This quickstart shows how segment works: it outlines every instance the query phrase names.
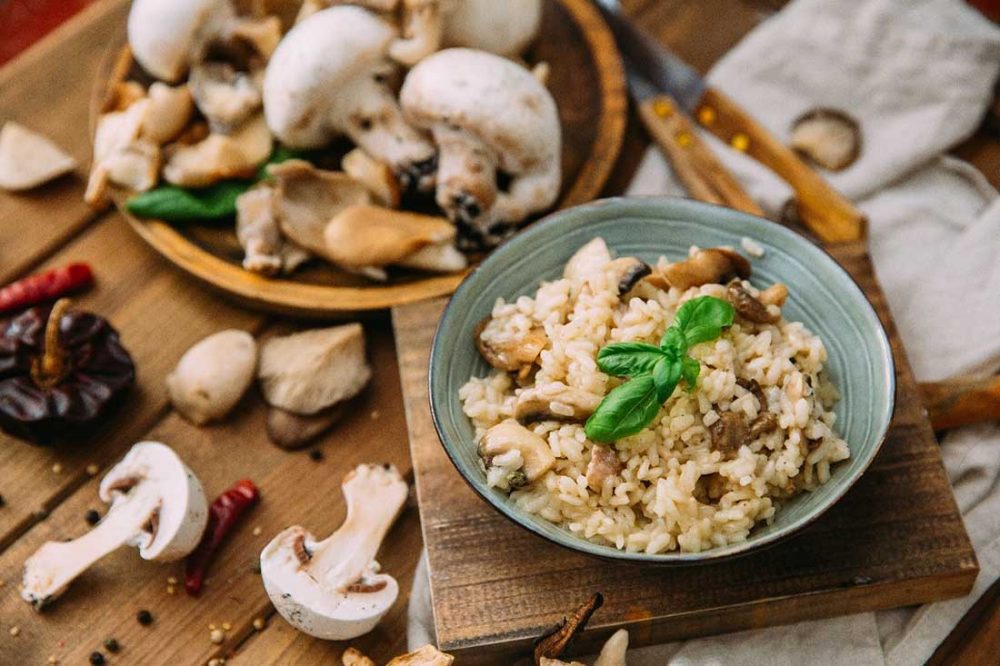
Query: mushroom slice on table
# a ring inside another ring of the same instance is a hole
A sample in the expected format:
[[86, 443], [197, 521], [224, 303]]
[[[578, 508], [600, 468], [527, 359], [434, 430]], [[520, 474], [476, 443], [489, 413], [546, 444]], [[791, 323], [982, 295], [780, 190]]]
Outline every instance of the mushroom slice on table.
[[[752, 271], [749, 261], [740, 254], [725, 248], [698, 249], [689, 259], [670, 264], [663, 268], [657, 270], [651, 278], [660, 287], [674, 287], [682, 291], [692, 287], [715, 283], [722, 284], [732, 277], [748, 279]], [[666, 284], [661, 284], [664, 279]]]
[[482, 357], [493, 367], [508, 372], [516, 372], [521, 379], [526, 378], [541, 352], [548, 345], [548, 339], [543, 328], [535, 327], [525, 331], [509, 331], [501, 327], [491, 327], [492, 317], [486, 317], [477, 324], [474, 333], [475, 344]]
[[198, 426], [224, 417], [235, 407], [252, 383], [257, 365], [257, 343], [247, 331], [229, 329], [213, 334], [201, 340], [186, 351], [171, 374], [166, 379], [170, 399], [175, 408], [188, 420]]
[[262, 345], [258, 373], [261, 389], [269, 405], [297, 414], [310, 415], [355, 396], [366, 386], [371, 376], [371, 370], [365, 357], [365, 343], [363, 330], [360, 324], [353, 323], [329, 328], [312, 330], [268, 339]]
[[75, 540], [45, 543], [25, 561], [21, 597], [39, 609], [55, 599], [78, 576], [98, 560], [121, 546], [128, 545], [138, 548], [140, 556], [145, 560], [172, 561], [185, 557], [196, 547], [206, 526], [208, 515], [207, 501], [199, 481], [172, 449], [159, 442], [142, 442], [133, 446], [125, 457], [111, 469], [101, 481], [98, 496], [111, 505], [107, 513], [91, 531]]
[[[441, 51], [423, 60], [409, 72], [399, 96], [407, 118], [417, 126], [431, 132], [439, 150], [436, 201], [452, 221], [460, 225], [469, 245], [495, 245], [531, 214], [546, 209], [556, 201], [561, 181], [561, 129], [555, 103], [547, 89], [525, 68], [505, 58], [484, 52], [458, 48]], [[511, 177], [507, 191], [500, 191], [496, 177], [500, 171]]]
[[489, 485], [503, 489], [515, 489], [532, 484], [555, 466], [555, 458], [545, 440], [513, 419], [507, 419], [485, 431], [478, 445], [478, 453], [483, 463]]
[[252, 177], [260, 165], [265, 162], [271, 153], [273, 145], [272, 137], [261, 115], [257, 115], [231, 135], [211, 134], [203, 140], [190, 146], [176, 146], [163, 169], [164, 179], [175, 185], [194, 188], [205, 187], [226, 179]]
[[269, 184], [259, 184], [238, 196], [236, 200], [237, 221], [236, 226], [237, 239], [244, 250], [243, 268], [252, 272], [268, 276], [277, 274], [281, 271], [283, 264], [281, 253], [284, 242], [275, 213], [275, 191]]
[[453, 246], [456, 234], [455, 228], [444, 219], [368, 205], [354, 205], [344, 209], [330, 220], [324, 231], [326, 251], [324, 255], [341, 267], [371, 275], [389, 265], [394, 265], [435, 272], [453, 272], [463, 270], [467, 265], [466, 257]]
[[52, 180], [76, 168], [77, 164], [75, 159], [46, 137], [34, 132], [15, 122], [7, 121], [0, 132], [0, 188], [12, 191], [27, 190]]
[[395, 467], [388, 465], [360, 465], [345, 477], [342, 487], [347, 506], [347, 516], [343, 524], [328, 538], [320, 541], [301, 526], [290, 527], [278, 534], [260, 553], [261, 573], [266, 591], [280, 614], [298, 630], [315, 637], [331, 640], [351, 639], [371, 631], [395, 602], [398, 595], [398, 584], [392, 576], [380, 572], [375, 557], [383, 540], [405, 503], [409, 488]]
[[526, 424], [539, 421], [550, 420], [582, 423], [596, 410], [602, 398], [586, 391], [557, 382], [552, 382], [523, 390], [518, 394], [514, 409], [514, 417], [521, 423]]
[[385, 80], [397, 67], [386, 57], [386, 49], [397, 33], [389, 23], [360, 7], [336, 6], [318, 12], [295, 26], [282, 40], [267, 66], [263, 87], [264, 107], [268, 125], [282, 143], [290, 148], [320, 148], [344, 134], [369, 155], [391, 167], [404, 187], [416, 186], [427, 191], [432, 187], [435, 162], [435, 147], [405, 120], [394, 95]]

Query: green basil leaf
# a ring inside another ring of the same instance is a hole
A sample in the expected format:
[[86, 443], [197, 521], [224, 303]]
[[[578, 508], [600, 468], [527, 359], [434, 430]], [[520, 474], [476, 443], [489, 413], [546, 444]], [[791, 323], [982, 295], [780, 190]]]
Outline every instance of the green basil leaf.
[[701, 364], [696, 360], [689, 356], [683, 356], [681, 363], [681, 372], [687, 386], [687, 392], [694, 392], [700, 372]]
[[662, 404], [659, 399], [654, 379], [651, 374], [643, 374], [613, 389], [603, 400], [585, 424], [585, 431], [588, 437], [597, 442], [608, 443], [638, 433], [652, 422], [656, 416]]
[[687, 347], [700, 343], [716, 339], [720, 336], [723, 328], [732, 325], [735, 314], [733, 306], [727, 301], [709, 296], [702, 296], [684, 303], [677, 311], [672, 327], [680, 330], [684, 337]]
[[236, 211], [235, 203], [237, 198], [252, 185], [252, 181], [239, 180], [221, 182], [202, 189], [187, 189], [169, 185], [161, 186], [147, 192], [139, 194], [128, 200], [126, 207], [128, 211], [140, 217], [157, 219], [169, 222], [176, 222], [196, 220], [218, 220], [233, 217]]
[[613, 376], [633, 376], [652, 371], [657, 362], [664, 357], [664, 353], [656, 346], [640, 342], [622, 342], [608, 345], [600, 350], [597, 357], [597, 364], [602, 371]]
[[668, 358], [664, 357], [656, 366], [653, 371], [653, 376], [658, 395], [658, 399], [661, 404], [667, 400], [673, 393], [681, 377], [682, 371], [682, 362], [680, 358]]
[[661, 340], [660, 346], [662, 350], [674, 358], [680, 358], [686, 351], [687, 347], [687, 343], [681, 330], [671, 325], [665, 333]]

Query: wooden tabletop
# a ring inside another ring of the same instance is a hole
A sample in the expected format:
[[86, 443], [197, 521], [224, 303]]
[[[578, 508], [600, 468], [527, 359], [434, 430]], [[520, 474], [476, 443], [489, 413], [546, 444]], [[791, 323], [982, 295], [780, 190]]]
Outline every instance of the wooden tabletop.
[[[79, 172], [26, 195], [0, 194], [0, 285], [36, 270], [82, 260], [94, 266], [99, 285], [77, 303], [111, 319], [138, 364], [138, 385], [123, 408], [92, 440], [75, 448], [38, 448], [0, 434], [0, 492], [6, 501], [0, 516], [0, 663], [45, 663], [50, 655], [63, 663], [81, 663], [109, 637], [117, 638], [123, 651], [110, 662], [196, 664], [221, 656], [232, 656], [231, 664], [316, 663], [340, 655], [344, 644], [314, 640], [295, 631], [275, 615], [253, 566], [261, 547], [281, 528], [297, 522], [323, 536], [343, 521], [344, 505], [339, 489], [341, 477], [359, 462], [391, 462], [411, 477], [394, 344], [387, 316], [365, 321], [375, 378], [348, 419], [315, 446], [324, 458], [315, 462], [305, 452], [289, 453], [271, 446], [263, 433], [264, 405], [253, 391], [225, 423], [208, 428], [192, 427], [170, 409], [163, 380], [184, 351], [196, 340], [223, 328], [243, 328], [263, 337], [298, 326], [241, 309], [194, 283], [148, 249], [114, 211], [96, 215], [82, 203], [85, 170]], [[141, 562], [134, 551], [116, 552], [86, 574], [49, 610], [39, 616], [19, 597], [18, 586], [24, 559], [44, 541], [78, 536], [86, 530], [85, 511], [104, 508], [95, 493], [99, 477], [87, 473], [89, 464], [107, 470], [135, 441], [156, 439], [170, 444], [198, 474], [211, 497], [241, 477], [252, 477], [261, 488], [263, 500], [224, 547], [200, 599], [168, 593], [168, 577], [182, 577], [181, 566]], [[126, 0], [99, 0], [0, 70], [0, 122], [14, 119], [56, 140], [86, 166], [90, 157], [86, 105], [98, 63], [128, 9]], [[696, 67], [703, 71], [781, 2], [718, 0], [632, 0], [627, 6], [639, 20]], [[380, 663], [405, 649], [407, 597], [421, 545], [419, 517], [411, 505], [389, 534], [379, 560], [400, 581], [401, 599], [377, 630], [354, 643]], [[984, 662], [1000, 651], [1000, 602], [992, 593], [973, 609], [938, 653], [940, 661]], [[994, 180], [1000, 179], [1000, 144], [982, 131], [956, 150]], [[607, 193], [620, 193], [630, 178], [646, 143], [634, 121], [622, 156]], [[209, 641], [209, 623], [221, 628], [225, 622], [231, 626], [221, 646]], [[147, 628], [134, 619], [141, 608], [152, 612], [156, 620]], [[252, 628], [257, 617], [267, 621], [263, 631]]]

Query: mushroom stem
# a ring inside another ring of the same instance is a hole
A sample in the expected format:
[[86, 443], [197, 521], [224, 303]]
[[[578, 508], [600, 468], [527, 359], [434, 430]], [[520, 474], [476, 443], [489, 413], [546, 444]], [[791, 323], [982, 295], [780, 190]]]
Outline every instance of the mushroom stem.
[[405, 36], [396, 40], [390, 45], [389, 54], [395, 60], [407, 66], [412, 66], [428, 55], [440, 49], [443, 32], [443, 18], [439, 0], [404, 0], [405, 27], [403, 31]]
[[66, 353], [60, 343], [60, 327], [61, 321], [71, 303], [70, 299], [63, 298], [57, 301], [52, 308], [46, 325], [44, 343], [42, 355], [32, 360], [31, 376], [34, 383], [41, 389], [49, 389], [59, 384], [68, 370], [66, 362]]
[[433, 128], [434, 138], [439, 147], [438, 182], [436, 201], [452, 221], [472, 225], [487, 211], [492, 208], [497, 199], [497, 185], [496, 178], [498, 161], [495, 153], [477, 137], [468, 131], [439, 125]]

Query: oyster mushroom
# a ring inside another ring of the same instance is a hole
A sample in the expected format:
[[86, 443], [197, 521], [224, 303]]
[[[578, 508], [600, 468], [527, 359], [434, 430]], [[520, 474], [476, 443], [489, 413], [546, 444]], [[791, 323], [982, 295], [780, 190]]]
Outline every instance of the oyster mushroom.
[[683, 291], [692, 287], [713, 283], [723, 283], [729, 278], [734, 276], [744, 279], [749, 278], [752, 270], [749, 262], [740, 254], [724, 248], [709, 248], [699, 250], [687, 260], [673, 263], [660, 270], [659, 277], [665, 278], [668, 285]]
[[197, 425], [221, 419], [232, 410], [248, 389], [253, 379], [257, 363], [257, 345], [252, 335], [242, 330], [226, 330], [208, 336], [188, 349], [166, 381], [170, 398], [173, 405], [186, 419]]
[[13, 121], [7, 121], [0, 132], [0, 188], [11, 191], [27, 190], [52, 180], [75, 169], [77, 164], [75, 159], [46, 137], [36, 133]]
[[522, 487], [533, 483], [555, 466], [555, 458], [545, 440], [513, 419], [507, 419], [485, 431], [479, 443], [478, 453], [483, 463], [490, 485], [505, 489]]
[[[505, 58], [484, 52], [458, 48], [441, 51], [423, 60], [408, 73], [399, 97], [407, 118], [418, 127], [430, 131], [439, 150], [436, 201], [452, 221], [460, 225], [470, 244], [494, 245], [531, 214], [548, 208], [556, 200], [561, 182], [561, 129], [555, 104], [549, 92], [527, 69]], [[500, 171], [510, 176], [508, 190], [501, 191], [496, 177]]]
[[770, 308], [749, 292], [740, 280], [733, 279], [727, 286], [727, 297], [738, 315], [749, 321], [760, 324], [777, 322], [781, 318], [780, 311], [776, 307]]
[[478, 323], [474, 333], [475, 344], [482, 357], [493, 367], [508, 372], [517, 372], [520, 378], [525, 378], [541, 352], [549, 342], [543, 328], [536, 327], [524, 332], [510, 332], [502, 330], [494, 330], [490, 327], [491, 317], [486, 317]]
[[376, 277], [390, 264], [433, 272], [454, 272], [462, 270], [467, 266], [466, 257], [453, 246], [456, 234], [455, 228], [444, 219], [367, 205], [348, 206], [330, 220], [324, 231], [325, 250], [324, 255], [343, 268]]
[[241, 125], [262, 106], [261, 92], [249, 73], [238, 71], [229, 63], [221, 62], [204, 62], [192, 67], [189, 83], [192, 94], [199, 111], [204, 115], [213, 131], [225, 133]]
[[315, 637], [332, 640], [351, 639], [371, 631], [394, 603], [398, 595], [398, 584], [392, 576], [380, 572], [375, 557], [386, 534], [400, 512], [408, 496], [408, 486], [395, 468], [389, 465], [360, 465], [345, 477], [342, 487], [347, 506], [347, 516], [343, 524], [329, 537], [320, 541], [301, 526], [290, 527], [278, 534], [260, 553], [261, 575], [267, 592], [278, 612], [298, 630]]
[[247, 270], [264, 275], [274, 275], [280, 272], [284, 264], [281, 253], [284, 243], [275, 212], [275, 190], [268, 185], [262, 184], [252, 188], [238, 196], [236, 200], [237, 221], [236, 226], [237, 239], [244, 251], [243, 267]]
[[94, 142], [94, 158], [84, 200], [94, 207], [104, 205], [107, 201], [107, 189], [110, 182], [139, 191], [151, 189], [156, 183], [160, 165], [160, 152], [158, 147], [147, 140], [140, 138], [150, 100], [143, 98], [133, 103], [126, 109], [103, 114], [98, 122]]
[[296, 414], [310, 415], [355, 396], [366, 386], [371, 376], [371, 370], [365, 358], [365, 341], [362, 327], [355, 323], [272, 338], [264, 342], [261, 350], [258, 376], [264, 397], [270, 405]]
[[360, 148], [355, 148], [344, 156], [341, 163], [341, 167], [345, 173], [359, 183], [365, 186], [379, 204], [389, 208], [399, 208], [401, 194], [398, 182], [390, 168], [386, 165], [372, 158]]
[[294, 27], [281, 42], [267, 66], [263, 88], [264, 107], [268, 125], [282, 143], [292, 148], [316, 148], [324, 146], [340, 135], [346, 135], [369, 155], [391, 167], [404, 187], [416, 186], [422, 190], [432, 187], [435, 161], [435, 147], [405, 120], [393, 93], [384, 80], [396, 69], [386, 56], [388, 45], [395, 35], [393, 27], [375, 15], [359, 7], [337, 6], [316, 13]]
[[273, 141], [262, 116], [258, 115], [231, 135], [211, 134], [203, 140], [190, 146], [178, 146], [168, 160], [163, 170], [164, 179], [175, 185], [195, 188], [204, 187], [226, 179], [253, 177], [260, 165], [267, 160], [272, 151]]
[[172, 561], [185, 557], [196, 547], [206, 526], [208, 515], [207, 502], [200, 483], [172, 449], [161, 443], [142, 442], [133, 446], [125, 457], [111, 469], [100, 483], [99, 496], [111, 505], [106, 515], [89, 533], [70, 541], [44, 543], [25, 563], [21, 596], [38, 610], [53, 600], [77, 577], [98, 560], [123, 545], [137, 547], [142, 558], [147, 560]]
[[602, 398], [581, 389], [554, 382], [522, 390], [518, 395], [514, 410], [514, 416], [522, 425], [539, 421], [550, 420], [582, 423], [596, 410]]
[[862, 139], [860, 126], [856, 120], [840, 110], [828, 108], [818, 108], [809, 111], [800, 116], [793, 122], [791, 136], [791, 148], [821, 167], [833, 171], [839, 171], [845, 169], [855, 162], [861, 151]]

